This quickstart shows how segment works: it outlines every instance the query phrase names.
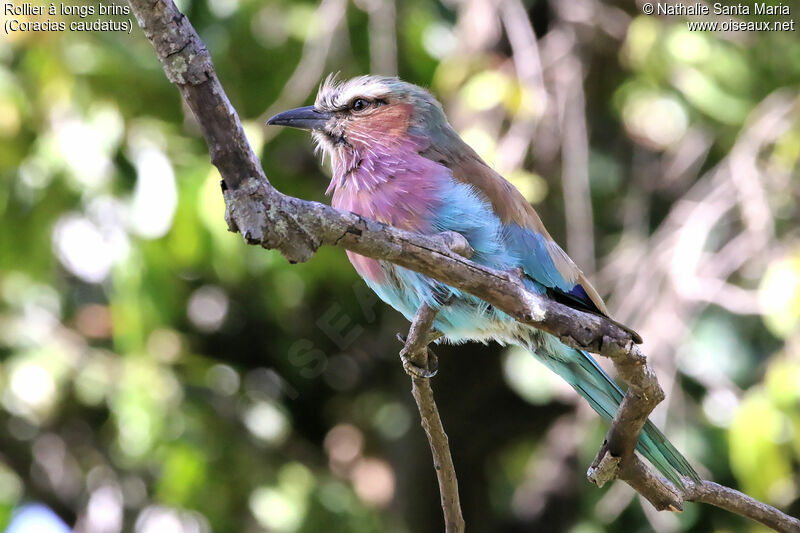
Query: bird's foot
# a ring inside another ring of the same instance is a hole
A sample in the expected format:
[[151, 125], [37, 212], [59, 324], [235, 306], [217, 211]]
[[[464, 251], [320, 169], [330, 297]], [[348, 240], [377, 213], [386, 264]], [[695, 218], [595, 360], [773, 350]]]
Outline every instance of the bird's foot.
[[438, 357], [429, 349], [427, 349], [427, 365], [424, 367], [419, 365], [409, 356], [405, 352], [405, 350], [401, 351], [400, 355], [403, 368], [407, 374], [413, 377], [429, 379], [435, 376], [438, 371]]
[[[436, 340], [444, 335], [435, 330], [428, 333], [427, 342], [421, 345], [411, 345], [407, 342], [407, 338], [401, 334], [397, 334], [397, 339], [405, 345], [399, 354], [401, 359], [402, 365], [406, 373], [412, 377], [423, 378], [428, 379], [436, 375], [438, 371], [438, 358], [430, 348], [428, 348], [427, 344]], [[426, 352], [422, 353], [417, 352], [425, 349]], [[419, 363], [424, 361], [424, 365]]]
[[430, 350], [428, 350], [428, 365], [423, 367], [419, 365], [410, 357], [403, 352], [400, 353], [400, 359], [403, 364], [403, 368], [410, 377], [429, 379], [436, 375], [439, 370], [439, 358]]
[[435, 376], [438, 370], [438, 359], [428, 347], [430, 343], [442, 337], [442, 333], [432, 328], [437, 311], [426, 303], [422, 303], [416, 313], [413, 320], [407, 337], [398, 334], [397, 338], [405, 344], [400, 353], [401, 362], [406, 373], [413, 377], [427, 379]]

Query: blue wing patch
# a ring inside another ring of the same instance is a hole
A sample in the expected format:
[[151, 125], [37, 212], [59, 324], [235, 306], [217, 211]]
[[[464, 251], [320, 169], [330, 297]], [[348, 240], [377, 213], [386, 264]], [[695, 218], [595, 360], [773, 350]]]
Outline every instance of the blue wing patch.
[[575, 307], [602, 314], [590, 297], [584, 287], [578, 283], [572, 282], [566, 279], [557, 268], [548, 249], [546, 237], [527, 228], [522, 227], [516, 224], [510, 224], [505, 227], [506, 231], [508, 247], [516, 256], [525, 273], [535, 281], [546, 287], [553, 299], [571, 307]]

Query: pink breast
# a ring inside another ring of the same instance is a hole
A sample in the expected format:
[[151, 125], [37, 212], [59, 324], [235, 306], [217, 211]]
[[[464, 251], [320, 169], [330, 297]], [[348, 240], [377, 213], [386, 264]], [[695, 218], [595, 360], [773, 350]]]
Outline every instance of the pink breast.
[[[332, 205], [337, 208], [350, 211], [386, 224], [410, 231], [428, 233], [432, 231], [431, 220], [442, 202], [441, 194], [442, 186], [450, 176], [447, 169], [436, 163], [419, 155], [419, 148], [409, 138], [390, 146], [372, 146], [367, 153], [380, 156], [359, 158], [358, 154], [351, 154], [352, 159], [348, 161], [334, 162], [333, 194]], [[348, 251], [348, 257], [359, 274], [373, 282], [380, 283], [386, 278], [378, 261]], [[353, 161], [361, 161], [357, 169], [345, 170], [353, 167]]]
[[361, 277], [369, 280], [374, 283], [382, 283], [385, 279], [385, 275], [378, 261], [355, 253], [348, 250], [346, 252], [351, 263], [357, 272]]

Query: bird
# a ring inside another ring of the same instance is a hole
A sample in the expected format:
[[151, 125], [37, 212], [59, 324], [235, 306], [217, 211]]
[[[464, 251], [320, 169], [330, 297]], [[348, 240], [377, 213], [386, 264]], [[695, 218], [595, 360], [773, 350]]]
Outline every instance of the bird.
[[[429, 234], [456, 232], [465, 238], [473, 250], [472, 261], [497, 269], [522, 271], [526, 289], [580, 310], [611, 318], [605, 303], [583, 273], [550, 235], [536, 212], [522, 194], [479, 156], [450, 125], [441, 104], [428, 90], [395, 77], [367, 75], [341, 81], [333, 74], [320, 84], [314, 104], [279, 113], [268, 120], [266, 124], [309, 130], [319, 150], [331, 160], [332, 176], [328, 190], [332, 206], [408, 231]], [[612, 420], [623, 398], [623, 391], [587, 352], [564, 345], [557, 337], [520, 323], [479, 298], [404, 267], [347, 251], [348, 258], [360, 277], [383, 301], [411, 320], [424, 303], [437, 311], [433, 326], [445, 342], [490, 341], [521, 346], [568, 383], [603, 419]], [[671, 482], [683, 487], [683, 478], [700, 479], [691, 465], [651, 421], [645, 423], [636, 449]]]

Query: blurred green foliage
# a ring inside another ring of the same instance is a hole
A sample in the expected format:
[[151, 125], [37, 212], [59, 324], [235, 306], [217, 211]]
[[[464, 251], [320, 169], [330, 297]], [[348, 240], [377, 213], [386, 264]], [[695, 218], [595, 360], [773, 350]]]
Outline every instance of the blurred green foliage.
[[[278, 254], [246, 246], [225, 227], [218, 177], [196, 128], [138, 28], [132, 34], [68, 33], [2, 35], [0, 48], [0, 528], [24, 502], [41, 501], [84, 531], [352, 532], [441, 531], [441, 517], [429, 453], [396, 356], [395, 334], [407, 325], [370, 295], [339, 250], [323, 249], [306, 265], [288, 265]], [[675, 298], [670, 317], [686, 326], [675, 349], [660, 359], [676, 378], [667, 393], [676, 413], [666, 432], [712, 478], [798, 514], [800, 442], [800, 183], [799, 42], [794, 34], [690, 33], [680, 19], [645, 17], [626, 3], [564, 2], [526, 2], [546, 74], [565, 57], [581, 64], [590, 147], [587, 160], [598, 259], [609, 265], [627, 242], [657, 242], [676, 208], [707, 199], [684, 195], [719, 163], [762, 178], [745, 165], [754, 162], [776, 181], [763, 185], [770, 223], [758, 253], [743, 249], [724, 281], [751, 306], [746, 312], [694, 290], [667, 296], [653, 285], [652, 298]], [[234, 0], [179, 1], [212, 53], [219, 75], [273, 184], [287, 194], [323, 201], [327, 180], [305, 135], [265, 130], [264, 114], [310, 101], [319, 78], [330, 70], [352, 75], [383, 67], [378, 48], [395, 55], [400, 76], [433, 89], [464, 137], [532, 201], [560, 242], [567, 234], [557, 128], [537, 132], [534, 148], [509, 165], [505, 133], [514, 125], [557, 123], [556, 96], [519, 77], [513, 59], [525, 63], [490, 3], [406, 1], [396, 5], [376, 0], [307, 2]], [[690, 505], [680, 518], [645, 512], [621, 485], [600, 492], [581, 479], [603, 436], [604, 426], [574, 407], [574, 395], [522, 352], [478, 346], [442, 348], [442, 371], [434, 384], [455, 457], [467, 522], [474, 531], [758, 531], [756, 527], [719, 510]], [[744, 139], [770, 133], [747, 129], [776, 94], [791, 102], [794, 110], [771, 123], [776, 136], [738, 159], [729, 156]], [[744, 203], [715, 226], [697, 254], [717, 252], [760, 215]], [[668, 170], [695, 147], [702, 152], [679, 173]], [[605, 294], [615, 285], [613, 266], [600, 285]], [[645, 212], [641, 224], [632, 230], [626, 213]], [[388, 20], [394, 45], [379, 44]], [[677, 259], [669, 255], [646, 267], [657, 270]]]

